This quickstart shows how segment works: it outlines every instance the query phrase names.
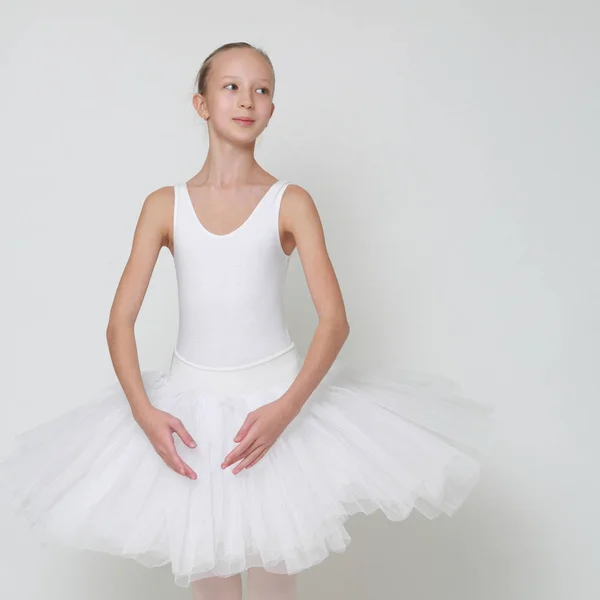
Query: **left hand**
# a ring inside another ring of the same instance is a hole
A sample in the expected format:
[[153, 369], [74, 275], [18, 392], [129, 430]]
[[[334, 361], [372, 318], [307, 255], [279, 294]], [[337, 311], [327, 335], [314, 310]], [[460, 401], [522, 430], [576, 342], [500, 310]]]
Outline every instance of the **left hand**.
[[282, 398], [278, 399], [249, 412], [242, 426], [233, 441], [240, 442], [225, 458], [221, 465], [223, 469], [243, 458], [233, 471], [233, 475], [244, 469], [254, 465], [261, 459], [285, 429], [295, 416], [288, 402]]

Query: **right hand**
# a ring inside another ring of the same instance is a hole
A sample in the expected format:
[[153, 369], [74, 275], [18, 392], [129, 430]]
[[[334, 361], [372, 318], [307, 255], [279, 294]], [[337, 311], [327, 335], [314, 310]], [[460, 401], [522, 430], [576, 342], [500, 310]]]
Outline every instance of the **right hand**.
[[191, 448], [195, 448], [196, 444], [180, 419], [155, 407], [149, 407], [140, 414], [134, 417], [152, 444], [154, 448], [168, 466], [176, 472], [195, 480], [197, 475], [181, 458], [176, 451], [172, 432], [176, 432], [184, 443]]

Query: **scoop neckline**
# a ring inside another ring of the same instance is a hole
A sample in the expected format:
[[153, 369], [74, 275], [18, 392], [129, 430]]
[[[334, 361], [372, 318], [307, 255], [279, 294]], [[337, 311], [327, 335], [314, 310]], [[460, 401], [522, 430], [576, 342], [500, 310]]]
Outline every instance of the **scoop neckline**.
[[189, 190], [187, 181], [183, 182], [183, 188], [195, 220], [199, 227], [207, 234], [212, 237], [219, 238], [227, 238], [232, 236], [244, 228], [253, 217], [265, 199], [271, 192], [276, 185], [282, 181], [278, 180], [274, 182], [260, 199], [257, 204], [246, 219], [236, 228], [229, 232], [224, 234], [220, 234], [212, 232], [205, 227], [199, 218], [194, 208]]

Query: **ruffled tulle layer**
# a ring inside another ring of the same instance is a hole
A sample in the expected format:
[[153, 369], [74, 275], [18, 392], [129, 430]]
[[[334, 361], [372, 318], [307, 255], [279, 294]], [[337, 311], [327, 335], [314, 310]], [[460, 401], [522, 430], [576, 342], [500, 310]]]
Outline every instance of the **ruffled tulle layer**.
[[210, 576], [228, 576], [258, 565], [275, 573], [296, 573], [324, 560], [332, 552], [342, 552], [351, 540], [343, 523], [356, 512], [369, 514], [378, 509], [395, 522], [406, 518], [414, 508], [432, 520], [442, 513], [453, 515], [478, 482], [481, 466], [491, 449], [494, 429], [493, 406], [465, 397], [455, 382], [434, 375], [396, 369], [362, 369], [337, 363], [304, 405], [301, 411], [258, 463], [236, 475], [219, 464], [237, 444], [232, 441], [248, 412], [280, 397], [292, 382], [283, 382], [246, 394], [209, 393], [194, 386], [183, 386], [163, 371], [142, 372], [146, 394], [154, 405], [180, 418], [198, 445], [191, 450], [174, 434], [176, 450], [199, 476], [193, 481], [172, 471], [161, 459], [131, 414], [129, 405], [118, 383], [105, 388], [98, 398], [20, 435], [12, 454], [0, 462], [0, 487], [5, 499], [47, 540], [130, 558], [150, 568], [170, 563], [176, 585], [186, 587], [194, 580]]

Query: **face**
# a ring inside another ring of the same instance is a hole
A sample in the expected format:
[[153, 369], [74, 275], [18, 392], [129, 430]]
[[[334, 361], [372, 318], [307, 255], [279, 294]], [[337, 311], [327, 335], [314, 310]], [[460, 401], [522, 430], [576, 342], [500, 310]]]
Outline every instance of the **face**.
[[[259, 53], [251, 49], [241, 49], [235, 48], [220, 53], [213, 58], [205, 95], [194, 95], [194, 104], [199, 115], [203, 118], [208, 118], [209, 127], [216, 133], [226, 138], [251, 141], [255, 140], [267, 125], [274, 110], [272, 99], [273, 85], [273, 74], [270, 65]], [[245, 122], [240, 118], [251, 119]]]

